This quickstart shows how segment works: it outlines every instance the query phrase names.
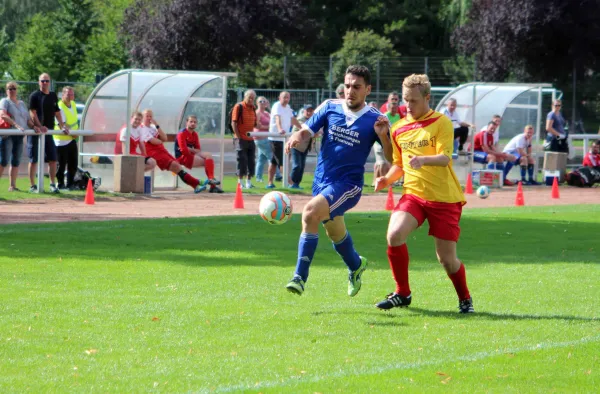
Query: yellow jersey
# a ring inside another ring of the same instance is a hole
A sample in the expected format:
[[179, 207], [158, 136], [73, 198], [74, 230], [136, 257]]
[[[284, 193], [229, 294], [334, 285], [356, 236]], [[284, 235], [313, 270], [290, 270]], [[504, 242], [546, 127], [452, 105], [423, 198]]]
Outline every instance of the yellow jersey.
[[[431, 110], [419, 119], [413, 119], [410, 115], [394, 123], [391, 128], [391, 133], [393, 145], [393, 163], [404, 170], [404, 194], [411, 194], [428, 201], [435, 202], [454, 203], [458, 202], [465, 203], [464, 195], [452, 167], [452, 158], [454, 131], [452, 123], [449, 118], [438, 112]], [[439, 155], [440, 153], [445, 155], [451, 160], [447, 166], [423, 166], [418, 169], [413, 169], [408, 163], [411, 157]], [[406, 167], [402, 163], [407, 163]]]

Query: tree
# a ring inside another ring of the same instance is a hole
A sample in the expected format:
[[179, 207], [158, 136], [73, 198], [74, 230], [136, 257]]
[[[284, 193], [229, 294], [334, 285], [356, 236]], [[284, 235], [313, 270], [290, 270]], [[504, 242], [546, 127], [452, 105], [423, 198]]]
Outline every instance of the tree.
[[257, 0], [253, 1], [239, 0], [222, 1], [218, 0], [175, 0], [168, 2], [161, 0], [137, 0], [126, 10], [122, 29], [132, 62], [138, 67], [189, 70], [217, 70], [230, 68], [232, 63], [251, 63], [267, 53], [269, 45], [275, 40], [304, 42], [313, 35], [311, 21], [307, 19], [302, 2], [290, 0]]
[[[391, 42], [388, 38], [382, 37], [370, 30], [364, 31], [350, 31], [345, 34], [344, 39], [344, 43], [341, 49], [334, 53], [333, 76], [333, 81], [343, 81], [343, 76], [348, 65], [357, 64], [366, 66], [370, 69], [372, 76], [372, 82], [375, 86], [375, 75], [382, 59], [398, 57], [398, 53], [394, 50]], [[399, 61], [395, 60], [395, 64], [390, 64], [386, 61], [386, 68], [390, 69], [399, 66]], [[394, 87], [386, 87], [382, 86], [381, 89], [394, 89]]]
[[469, 15], [469, 22], [456, 29], [452, 37], [452, 43], [461, 53], [468, 56], [475, 55], [480, 76], [485, 81], [503, 81], [510, 77], [524, 81], [552, 81], [563, 83], [569, 80], [575, 62], [579, 70], [579, 76], [585, 70], [594, 69], [600, 52], [600, 26], [597, 22], [597, 15], [600, 15], [600, 2], [593, 0], [580, 0], [567, 2], [562, 0], [506, 0], [502, 2], [494, 2], [490, 0], [475, 0]]

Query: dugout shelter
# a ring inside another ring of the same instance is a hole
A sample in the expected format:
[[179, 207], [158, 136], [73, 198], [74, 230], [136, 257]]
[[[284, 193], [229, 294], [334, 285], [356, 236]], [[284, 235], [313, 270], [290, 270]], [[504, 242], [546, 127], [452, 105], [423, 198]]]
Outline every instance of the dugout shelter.
[[[118, 131], [127, 124], [127, 137], [130, 132], [129, 120], [133, 111], [140, 111], [151, 109], [162, 130], [166, 132], [169, 138], [165, 145], [168, 151], [173, 155], [173, 142], [178, 131], [185, 127], [185, 122], [188, 115], [196, 115], [199, 120], [198, 130], [203, 150], [210, 151], [215, 159], [215, 172], [222, 180], [224, 169], [224, 151], [226, 124], [226, 99], [228, 78], [237, 76], [236, 73], [226, 72], [126, 69], [112, 74], [100, 82], [88, 98], [81, 119], [81, 128], [94, 131], [94, 135], [79, 140], [80, 166], [90, 167], [95, 176], [101, 174], [103, 179], [103, 184], [112, 184], [113, 172], [108, 160], [96, 160], [100, 157], [109, 158], [114, 157], [114, 147]], [[155, 172], [154, 185], [158, 188], [173, 189], [177, 187], [178, 178], [167, 171], [157, 170]], [[205, 177], [203, 167], [192, 171], [197, 176]], [[123, 152], [129, 152], [129, 137], [123, 144]]]

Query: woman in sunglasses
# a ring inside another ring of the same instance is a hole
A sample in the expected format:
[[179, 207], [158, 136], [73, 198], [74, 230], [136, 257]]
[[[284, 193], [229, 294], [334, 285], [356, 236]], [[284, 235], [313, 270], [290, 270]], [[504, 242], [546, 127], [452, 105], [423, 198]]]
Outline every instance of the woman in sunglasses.
[[[7, 98], [0, 99], [0, 116], [4, 122], [8, 123], [9, 127], [23, 131], [27, 128], [33, 128], [34, 125], [31, 119], [27, 108], [23, 102], [17, 98], [17, 93], [18, 87], [16, 83], [11, 81], [6, 84], [6, 90]], [[16, 182], [20, 161], [23, 151], [23, 135], [13, 135], [11, 136], [2, 136], [0, 143], [0, 178], [4, 171], [4, 168], [8, 165], [10, 157], [10, 168], [9, 172], [10, 184], [9, 191], [17, 191]], [[38, 127], [34, 128], [39, 132]]]

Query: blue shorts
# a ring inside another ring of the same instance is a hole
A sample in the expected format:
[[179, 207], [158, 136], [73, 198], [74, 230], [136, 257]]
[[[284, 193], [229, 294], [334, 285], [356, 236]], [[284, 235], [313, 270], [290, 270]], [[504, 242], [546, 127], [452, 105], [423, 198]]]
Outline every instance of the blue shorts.
[[474, 162], [485, 164], [487, 164], [487, 159], [488, 155], [486, 152], [482, 151], [474, 151], [473, 158]]
[[313, 186], [313, 196], [321, 195], [325, 197], [330, 207], [330, 216], [329, 220], [331, 220], [338, 216], [343, 216], [345, 212], [353, 208], [360, 200], [363, 188], [355, 184], [339, 182], [341, 183], [336, 183], [325, 186]]
[[[44, 135], [45, 145], [45, 155], [44, 162], [57, 162], [57, 149], [52, 135]], [[27, 136], [27, 146], [29, 161], [31, 163], [38, 163], [38, 152], [39, 136], [35, 136]]]
[[0, 139], [0, 165], [3, 167], [7, 167], [10, 159], [10, 165], [13, 167], [18, 167], [20, 164], [20, 160], [22, 155], [23, 147], [23, 136], [17, 135], [13, 135], [11, 136], [6, 136], [2, 139]]

